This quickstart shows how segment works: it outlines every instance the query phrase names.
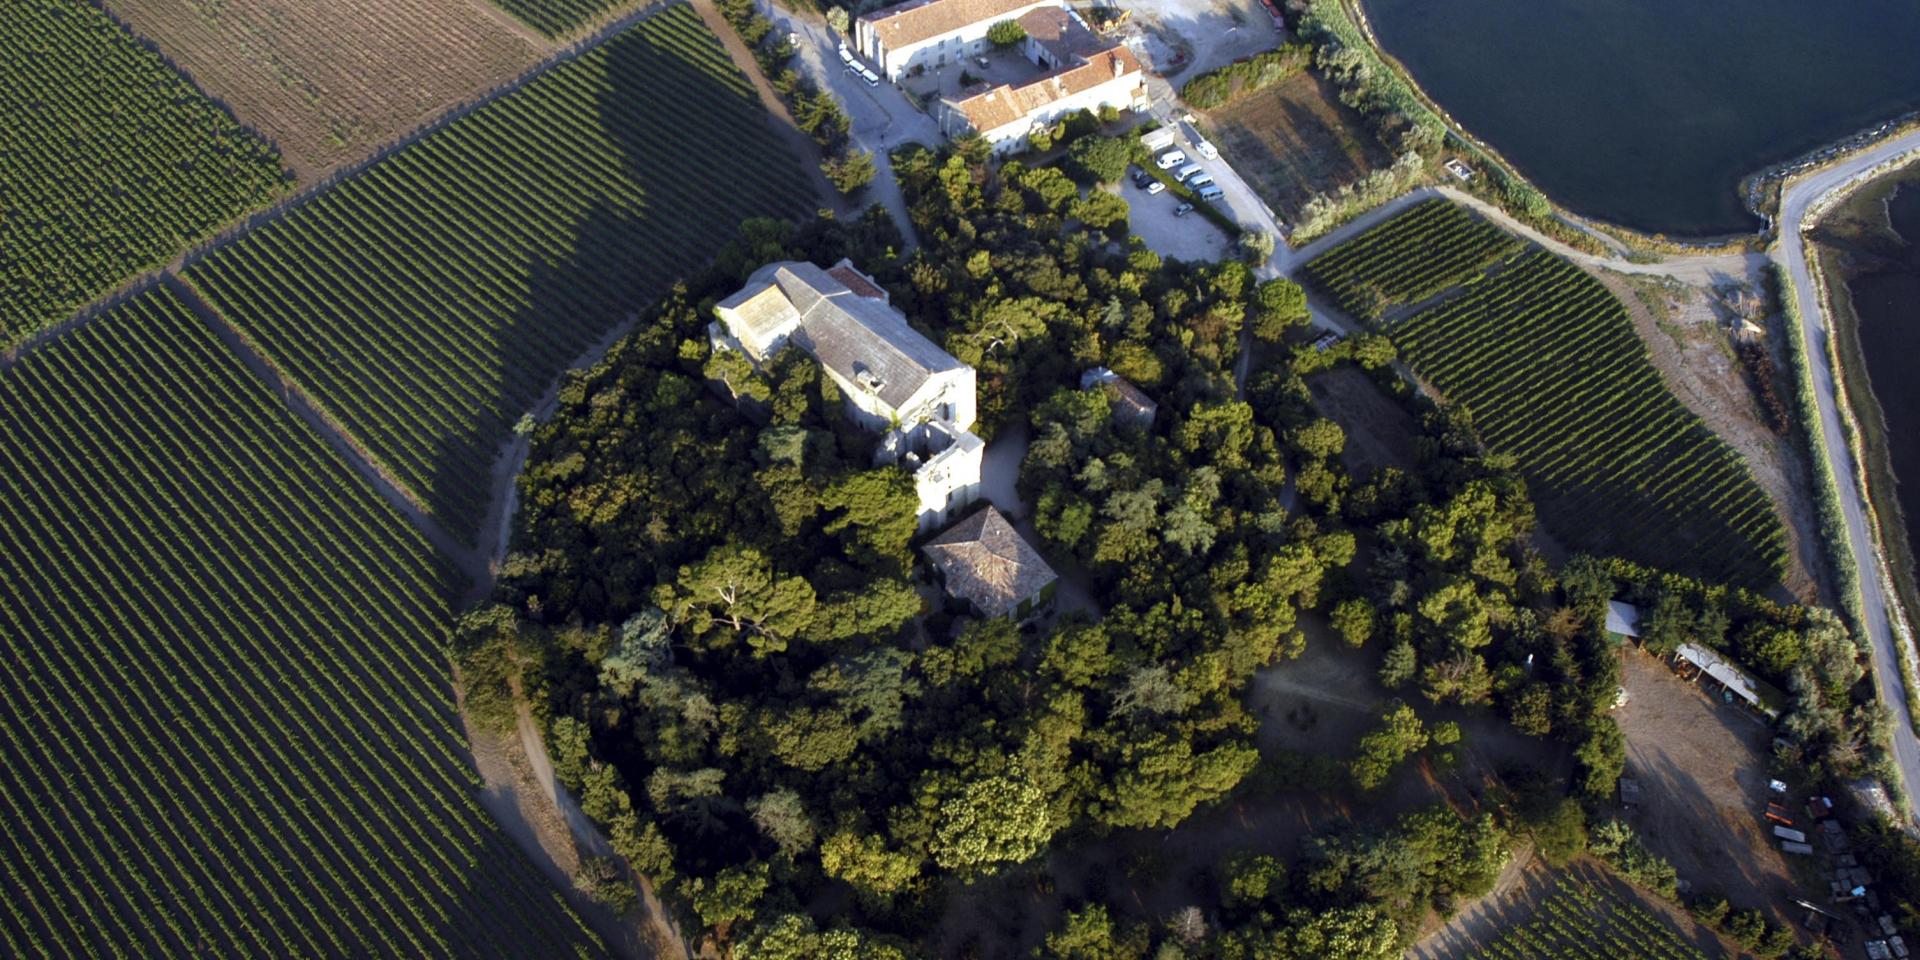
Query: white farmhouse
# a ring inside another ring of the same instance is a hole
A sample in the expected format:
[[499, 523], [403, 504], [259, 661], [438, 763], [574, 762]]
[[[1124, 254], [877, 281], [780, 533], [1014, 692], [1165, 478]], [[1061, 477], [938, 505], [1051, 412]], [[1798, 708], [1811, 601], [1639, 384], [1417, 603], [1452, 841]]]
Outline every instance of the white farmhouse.
[[794, 260], [770, 263], [753, 272], [746, 286], [715, 305], [719, 320], [709, 328], [715, 348], [738, 350], [758, 366], [790, 344], [811, 354], [844, 395], [852, 418], [883, 437], [878, 458], [912, 470], [920, 502], [919, 525], [922, 531], [941, 526], [975, 500], [979, 493], [984, 444], [970, 429], [976, 419], [975, 372], [911, 327], [878, 283], [844, 260], [829, 269]]
[[1030, 11], [1046, 7], [1064, 8], [1063, 0], [911, 0], [858, 17], [853, 28], [856, 51], [879, 68], [879, 72], [891, 82], [919, 65], [933, 70], [992, 48], [985, 35], [992, 24], [1005, 20], [1016, 20]]
[[1107, 107], [1123, 110], [1144, 110], [1149, 102], [1142, 65], [1129, 49], [1100, 38], [1065, 7], [1045, 6], [1024, 13], [1017, 20], [1028, 33], [1020, 51], [1043, 72], [1020, 83], [980, 84], [940, 102], [932, 112], [949, 138], [978, 131], [997, 154], [1016, 152], [1027, 147], [1029, 134], [1081, 110], [1096, 112]]

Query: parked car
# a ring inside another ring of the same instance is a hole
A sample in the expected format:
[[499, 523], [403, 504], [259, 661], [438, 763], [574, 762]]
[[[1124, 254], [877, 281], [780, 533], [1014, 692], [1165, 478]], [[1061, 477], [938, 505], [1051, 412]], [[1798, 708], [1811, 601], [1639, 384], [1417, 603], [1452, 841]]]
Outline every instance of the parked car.
[[1190, 178], [1202, 173], [1203, 167], [1197, 163], [1188, 163], [1174, 171], [1174, 176], [1176, 180], [1184, 183]]
[[1195, 209], [1194, 205], [1189, 202], [1183, 202], [1173, 210], [1173, 214], [1177, 217], [1183, 217]]
[[1197, 191], [1207, 186], [1214, 184], [1215, 182], [1211, 175], [1203, 172], [1186, 181], [1186, 186]]
[[1153, 177], [1145, 171], [1133, 166], [1130, 170], [1130, 176], [1134, 185], [1138, 188], [1146, 188], [1149, 183], [1154, 181]]
[[841, 43], [838, 48], [839, 55], [844, 64], [851, 66], [854, 62], [854, 56], [845, 43]]
[[1200, 134], [1190, 119], [1183, 119], [1180, 123], [1180, 129], [1199, 155], [1208, 160], [1216, 160], [1219, 156], [1217, 149]]
[[1145, 186], [1145, 191], [1150, 195], [1156, 195], [1165, 191], [1166, 185], [1161, 181], [1154, 179]]
[[877, 86], [879, 83], [879, 78], [877, 74], [870, 69], [862, 66], [859, 71], [861, 76], [869, 86]]
[[1160, 170], [1169, 170], [1184, 164], [1188, 161], [1185, 154], [1178, 150], [1173, 150], [1159, 156], [1156, 163]]
[[1224, 195], [1223, 191], [1215, 184], [1207, 184], [1197, 190], [1196, 196], [1203, 201], [1212, 202], [1222, 199]]

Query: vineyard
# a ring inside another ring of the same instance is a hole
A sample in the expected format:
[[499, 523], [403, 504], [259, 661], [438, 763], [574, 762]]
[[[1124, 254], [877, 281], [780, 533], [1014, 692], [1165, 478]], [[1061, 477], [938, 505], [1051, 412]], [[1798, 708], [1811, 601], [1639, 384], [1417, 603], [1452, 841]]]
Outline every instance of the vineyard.
[[1508, 929], [1501, 937], [1473, 956], [1473, 960], [1708, 960], [1708, 955], [1685, 942], [1669, 927], [1644, 908], [1584, 881], [1562, 877], [1526, 923]]
[[472, 540], [488, 497], [488, 468], [515, 422], [582, 351], [678, 278], [697, 273], [746, 218], [810, 214], [816, 204], [803, 169], [781, 142], [747, 81], [689, 6], [666, 9], [590, 51], [190, 266], [186, 279], [362, 441], [452, 531]]
[[158, 266], [237, 217], [269, 203], [286, 188], [286, 179], [272, 150], [95, 7], [71, 0], [11, 0], [0, 20], [0, 115], [6, 127], [0, 145], [0, 350], [11, 347], [106, 293], [133, 275]]
[[1304, 270], [1307, 280], [1331, 296], [1344, 312], [1373, 321], [1390, 305], [1417, 303], [1479, 275], [1486, 267], [1523, 251], [1522, 241], [1449, 201], [1433, 199], [1421, 203], [1381, 225], [1311, 261]]
[[[1396, 323], [1392, 332], [1405, 360], [1449, 401], [1468, 409], [1491, 450], [1516, 456], [1547, 524], [1569, 547], [1759, 587], [1778, 582], [1789, 565], [1787, 533], [1774, 507], [1736, 452], [1672, 396], [1649, 360], [1624, 306], [1598, 281], [1565, 260], [1535, 248], [1484, 272], [1475, 272], [1498, 255], [1440, 256], [1446, 266], [1421, 265], [1422, 250], [1500, 249], [1486, 240], [1456, 243], [1404, 239], [1420, 230], [1402, 225], [1417, 215], [1420, 223], [1458, 223], [1465, 215], [1427, 214], [1434, 204], [1426, 204], [1335, 249], [1310, 265], [1331, 289], [1378, 289], [1419, 301], [1448, 286], [1461, 287], [1457, 294]], [[1470, 235], [1499, 230], [1475, 220]], [[1374, 256], [1375, 249], [1400, 251], [1395, 257]], [[1383, 229], [1391, 239], [1374, 241]]]
[[310, 184], [339, 164], [356, 161], [446, 110], [518, 77], [551, 50], [551, 44], [512, 23], [488, 0], [194, 0], [103, 0], [110, 10], [141, 38], [153, 41], [165, 56], [251, 128], [270, 139], [302, 184]]
[[0, 583], [0, 824], [0, 955], [26, 957], [553, 955], [599, 945], [474, 800], [477, 783], [458, 736], [441, 639], [446, 575], [421, 539], [283, 408], [166, 288], [158, 288], [35, 352], [0, 375]]
[[559, 36], [628, 1], [624, 0], [494, 0], [504, 9], [549, 37]]

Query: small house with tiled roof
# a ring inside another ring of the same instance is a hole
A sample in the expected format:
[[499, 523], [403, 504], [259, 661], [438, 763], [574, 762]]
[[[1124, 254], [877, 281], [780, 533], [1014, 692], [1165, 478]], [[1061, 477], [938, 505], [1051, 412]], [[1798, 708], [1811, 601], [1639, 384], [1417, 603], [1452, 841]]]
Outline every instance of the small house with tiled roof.
[[940, 578], [948, 596], [987, 617], [1008, 617], [1024, 620], [1043, 609], [1053, 598], [1057, 577], [1052, 568], [997, 509], [990, 505], [959, 521], [924, 546], [922, 551]]
[[1107, 367], [1094, 367], [1083, 373], [1080, 382], [1081, 389], [1086, 391], [1099, 390], [1108, 395], [1113, 419], [1124, 426], [1143, 429], [1150, 427], [1157, 413], [1157, 403], [1142, 390]]

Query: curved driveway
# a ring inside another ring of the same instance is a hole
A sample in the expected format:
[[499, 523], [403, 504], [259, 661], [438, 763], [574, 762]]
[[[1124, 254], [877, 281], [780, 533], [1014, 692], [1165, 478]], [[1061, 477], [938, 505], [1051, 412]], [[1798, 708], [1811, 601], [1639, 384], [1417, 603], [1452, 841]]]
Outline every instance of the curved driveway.
[[1781, 198], [1781, 239], [1774, 249], [1774, 259], [1792, 275], [1801, 323], [1799, 331], [1813, 376], [1826, 455], [1836, 481], [1850, 549], [1860, 572], [1860, 587], [1877, 689], [1893, 715], [1893, 753], [1908, 792], [1908, 817], [1920, 819], [1920, 744], [1908, 706], [1906, 686], [1898, 666], [1900, 658], [1909, 655], [1892, 629], [1884, 586], [1886, 579], [1865, 514], [1855, 464], [1842, 427], [1828, 346], [1828, 321], [1814, 283], [1803, 231], [1809, 228], [1808, 215], [1812, 206], [1876, 167], [1920, 147], [1920, 130], [1879, 144], [1829, 168], [1791, 182]]

